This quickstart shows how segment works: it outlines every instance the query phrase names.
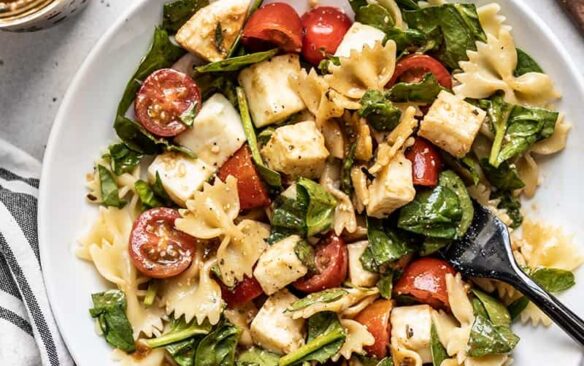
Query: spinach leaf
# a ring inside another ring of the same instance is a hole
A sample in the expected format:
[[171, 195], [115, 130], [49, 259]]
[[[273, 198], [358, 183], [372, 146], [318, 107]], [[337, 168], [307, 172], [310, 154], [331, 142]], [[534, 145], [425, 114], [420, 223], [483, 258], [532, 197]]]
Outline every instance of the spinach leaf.
[[209, 334], [212, 327], [207, 321], [200, 325], [194, 320], [187, 324], [183, 316], [178, 319], [173, 318], [170, 325], [170, 329], [165, 333], [158, 337], [144, 340], [143, 343], [150, 348], [157, 348], [170, 345], [190, 338], [197, 335], [202, 335]]
[[109, 146], [108, 151], [108, 156], [110, 160], [110, 164], [113, 172], [118, 176], [124, 173], [131, 172], [133, 171], [135, 167], [139, 164], [143, 156], [143, 155], [130, 149], [123, 143], [117, 143]]
[[101, 330], [106, 340], [109, 344], [126, 352], [133, 352], [135, 349], [132, 327], [125, 313], [127, 305], [124, 292], [119, 290], [109, 290], [105, 292], [92, 294], [93, 307], [89, 311], [93, 318], [97, 318]]
[[333, 288], [318, 292], [312, 293], [305, 297], [292, 303], [286, 311], [295, 311], [303, 309], [308, 307], [316, 303], [329, 303], [338, 300], [349, 293], [346, 290], [341, 288]]
[[471, 303], [473, 308], [473, 312], [474, 316], [481, 316], [487, 319], [489, 318], [488, 314], [484, 306], [481, 301], [478, 298], [474, 297], [476, 298], [472, 298]]
[[279, 364], [281, 366], [295, 365], [310, 361], [314, 361], [323, 363], [336, 354], [340, 349], [345, 341], [346, 335], [336, 313], [328, 312], [321, 312], [314, 315], [308, 319], [308, 334], [306, 344], [295, 351], [284, 356], [280, 359]]
[[295, 184], [281, 194], [275, 201], [273, 205], [274, 208], [271, 220], [271, 232], [267, 241], [270, 243], [276, 242], [290, 235], [297, 234], [304, 237], [307, 232], [306, 221], [306, 212], [308, 208], [309, 199], [305, 190], [298, 190]]
[[430, 191], [425, 191], [418, 193], [413, 201], [400, 209], [398, 221], [398, 227], [408, 231], [434, 238], [454, 239], [457, 235], [463, 214], [459, 198], [453, 190], [444, 186], [440, 185]]
[[363, 96], [360, 101], [361, 107], [359, 110], [359, 115], [365, 118], [372, 127], [379, 131], [390, 131], [394, 129], [399, 122], [401, 115], [400, 109], [393, 105], [387, 94], [377, 90], [368, 90]]
[[368, 245], [360, 258], [361, 263], [365, 269], [372, 272], [376, 272], [380, 271], [382, 266], [395, 261], [414, 251], [404, 234], [395, 229], [385, 228], [382, 220], [367, 217], [367, 229]]
[[336, 56], [329, 56], [321, 61], [318, 66], [317, 68], [320, 73], [324, 75], [329, 74], [330, 72], [330, 67], [331, 65], [340, 66], [340, 58]]
[[447, 246], [452, 242], [450, 239], [434, 238], [429, 237], [425, 239], [419, 252], [420, 256], [427, 256], [432, 254]]
[[393, 286], [393, 272], [389, 271], [387, 273], [381, 274], [380, 278], [377, 283], [376, 286], [379, 290], [381, 296], [386, 299], [391, 299], [392, 292]]
[[535, 60], [528, 54], [521, 49], [517, 48], [517, 64], [516, 68], [514, 72], [514, 76], [518, 77], [529, 72], [535, 72], [542, 73], [544, 72]]
[[227, 321], [223, 320], [207, 335], [200, 341], [197, 347], [194, 366], [232, 366], [235, 361], [235, 353], [240, 333], [238, 328]]
[[350, 147], [348, 153], [343, 160], [341, 170], [341, 191], [350, 196], [353, 190], [353, 186], [351, 176], [351, 171], [354, 164], [356, 148], [358, 144], [354, 143]]
[[194, 336], [188, 339], [165, 346], [166, 350], [175, 363], [180, 366], [193, 366], [195, 357], [196, 349], [199, 343], [203, 336]]
[[412, 83], [402, 82], [395, 84], [388, 92], [388, 98], [392, 101], [398, 103], [406, 103], [413, 102], [429, 104], [433, 102], [441, 91], [444, 90], [440, 85], [432, 73], [427, 73], [421, 82]]
[[294, 249], [295, 253], [298, 258], [308, 269], [309, 273], [315, 273], [317, 269], [316, 267], [315, 256], [314, 248], [310, 245], [304, 240], [299, 240]]
[[119, 192], [117, 184], [113, 175], [107, 168], [101, 165], [97, 166], [100, 182], [101, 204], [107, 207], [115, 207], [120, 208], [124, 207], [127, 202], [119, 197]]
[[367, 6], [368, 4], [367, 0], [348, 0], [350, 5], [355, 13], [357, 13], [361, 7]]
[[449, 188], [455, 193], [458, 198], [462, 214], [459, 224], [457, 228], [456, 237], [459, 238], [465, 235], [472, 222], [474, 215], [474, 207], [464, 183], [461, 178], [456, 175], [453, 171], [443, 171], [439, 177], [439, 185]]
[[520, 178], [515, 166], [506, 161], [501, 163], [498, 167], [494, 167], [486, 158], [480, 160], [481, 167], [488, 181], [495, 187], [501, 190], [510, 191], [521, 188], [525, 186], [524, 182]]
[[137, 180], [134, 185], [137, 194], [144, 208], [147, 209], [165, 206], [157, 197], [153, 191], [148, 183], [142, 180]]
[[497, 326], [483, 316], [477, 315], [471, 329], [470, 337], [468, 345], [468, 355], [472, 357], [481, 357], [493, 354], [501, 354], [510, 352], [517, 344], [520, 338], [514, 334], [508, 326]]
[[431, 39], [428, 39], [424, 33], [416, 29], [409, 29], [403, 30], [397, 27], [384, 30], [387, 40], [393, 40], [396, 44], [396, 49], [398, 54], [406, 50], [421, 52], [435, 47], [435, 41]]
[[401, 12], [410, 27], [418, 30], [434, 41], [437, 48], [435, 54], [438, 59], [451, 69], [457, 69], [459, 61], [467, 60], [467, 50], [476, 50], [475, 41], [484, 41], [486, 37], [479, 23], [475, 4], [445, 4], [445, 5]]
[[523, 296], [518, 299], [512, 303], [508, 306], [508, 310], [510, 314], [512, 320], [514, 321], [528, 305], [530, 301], [525, 297]]
[[575, 275], [570, 271], [553, 268], [544, 268], [542, 267], [530, 272], [530, 277], [547, 291], [555, 293], [561, 292], [567, 290], [575, 285]]
[[260, 174], [267, 184], [273, 187], [281, 187], [282, 185], [281, 177], [279, 173], [268, 168], [264, 163], [259, 150], [257, 142], [255, 130], [250, 115], [246, 96], [243, 88], [237, 86], [236, 90], [237, 98], [244, 131], [247, 141], [251, 151], [253, 160]]
[[433, 321], [431, 325], [430, 340], [431, 352], [432, 358], [432, 362], [433, 366], [440, 366], [444, 360], [449, 358], [447, 351], [441, 343], [438, 336], [436, 328]]
[[522, 224], [523, 220], [523, 216], [521, 212], [521, 203], [518, 198], [513, 196], [512, 192], [506, 191], [499, 191], [494, 193], [493, 193], [491, 198], [499, 199], [499, 204], [498, 202], [497, 208], [506, 210], [507, 214], [511, 218], [512, 222], [510, 226], [512, 228], [518, 228]]
[[165, 4], [164, 3], [163, 12], [163, 19], [162, 28], [163, 28], [170, 33], [176, 33], [180, 27], [186, 23], [197, 11], [209, 4], [209, 0], [176, 0]]
[[506, 307], [500, 302], [494, 298], [487, 294], [477, 289], [472, 289], [473, 293], [477, 298], [483, 306], [487, 314], [490, 321], [496, 326], [501, 325], [510, 325], [511, 321], [511, 317]]
[[238, 107], [238, 100], [236, 90], [236, 73], [224, 72], [222, 73], [211, 73], [199, 74], [195, 76], [195, 80], [201, 92], [202, 100], [206, 100], [214, 94], [219, 93], [223, 94], [228, 99], [232, 105]]
[[394, 27], [395, 23], [392, 15], [389, 10], [378, 4], [372, 3], [360, 7], [355, 13], [355, 19], [356, 21], [364, 24], [373, 26], [382, 30], [390, 29]]
[[196, 67], [196, 71], [200, 73], [216, 72], [237, 71], [249, 65], [262, 62], [271, 58], [278, 53], [278, 49], [273, 49], [268, 51], [260, 52], [229, 58], [219, 61]]
[[237, 366], [278, 366], [280, 356], [274, 353], [264, 350], [260, 348], [253, 347], [242, 352], [239, 356], [236, 363]]
[[297, 182], [297, 190], [299, 191], [304, 190], [308, 198], [308, 205], [306, 213], [306, 218], [307, 236], [313, 236], [319, 233], [328, 231], [332, 225], [334, 213], [337, 203], [335, 197], [324, 189], [324, 187], [317, 183], [309, 179], [301, 177]]
[[384, 358], [380, 360], [379, 359], [374, 357], [357, 354], [357, 355], [353, 355], [354, 358], [356, 356], [357, 360], [364, 366], [394, 366], [392, 357], [390, 356]]

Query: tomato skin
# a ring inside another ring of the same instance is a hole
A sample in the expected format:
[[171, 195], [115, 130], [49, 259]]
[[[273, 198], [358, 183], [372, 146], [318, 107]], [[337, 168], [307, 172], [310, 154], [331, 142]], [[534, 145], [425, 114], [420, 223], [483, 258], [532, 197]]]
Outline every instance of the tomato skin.
[[370, 355], [374, 356], [381, 359], [387, 356], [390, 342], [391, 327], [390, 320], [390, 315], [393, 305], [390, 300], [380, 299], [374, 302], [360, 312], [355, 318], [355, 320], [364, 325], [373, 336], [376, 342], [373, 345], [364, 347], [365, 351]]
[[222, 298], [226, 301], [227, 305], [231, 308], [246, 304], [264, 293], [258, 281], [253, 277], [246, 277], [231, 289], [226, 286], [220, 281], [218, 281], [220, 285], [222, 294]]
[[266, 188], [257, 171], [252, 159], [251, 152], [247, 144], [239, 149], [219, 170], [218, 177], [224, 182], [229, 175], [234, 176], [237, 180], [237, 184], [241, 210], [267, 206], [270, 204], [270, 199]]
[[323, 290], [340, 286], [347, 276], [348, 266], [348, 255], [346, 245], [343, 239], [330, 232], [327, 236], [320, 241], [315, 249], [315, 259], [317, 270], [317, 274], [309, 274], [293, 283], [294, 288], [306, 293], [318, 292]]
[[449, 309], [448, 296], [445, 277], [448, 273], [455, 275], [456, 271], [448, 262], [436, 258], [424, 257], [413, 261], [410, 265], [405, 268], [404, 272], [394, 287], [394, 293], [397, 295], [407, 295], [413, 297], [418, 301], [429, 305], [435, 308]]
[[143, 127], [153, 134], [163, 137], [173, 137], [185, 131], [187, 127], [180, 119], [180, 116], [191, 108], [196, 108], [196, 113], [201, 108], [201, 96], [199, 88], [190, 76], [172, 69], [161, 69], [154, 72], [147, 77], [143, 83], [136, 96], [135, 103], [135, 111], [136, 117]]
[[318, 6], [305, 13], [302, 17], [302, 24], [304, 31], [304, 37], [302, 47], [302, 54], [306, 61], [315, 66], [317, 66], [327, 55], [331, 55], [335, 53], [344, 36], [352, 24], [350, 18], [341, 10], [335, 7], [327, 6]]
[[245, 47], [253, 51], [263, 51], [272, 48], [275, 46], [288, 53], [299, 53], [302, 46], [302, 24], [299, 16], [295, 10], [289, 5], [285, 3], [271, 3], [263, 6], [254, 12], [247, 22], [243, 30], [242, 42]]
[[428, 187], [434, 187], [437, 185], [442, 164], [442, 159], [438, 151], [431, 143], [424, 139], [416, 136], [413, 146], [409, 147], [405, 154], [405, 157], [412, 162], [412, 166], [413, 184], [416, 185]]
[[421, 54], [413, 54], [402, 58], [398, 61], [393, 75], [386, 87], [391, 87], [399, 81], [410, 82], [420, 82], [427, 73], [432, 73], [435, 77], [440, 85], [448, 89], [452, 89], [452, 77], [446, 68], [437, 60], [430, 56]]
[[130, 238], [129, 253], [133, 264], [143, 274], [153, 278], [166, 278], [178, 275], [189, 267], [192, 261], [195, 250], [197, 239], [174, 228], [174, 221], [181, 217], [177, 209], [159, 207], [143, 212], [134, 222]]

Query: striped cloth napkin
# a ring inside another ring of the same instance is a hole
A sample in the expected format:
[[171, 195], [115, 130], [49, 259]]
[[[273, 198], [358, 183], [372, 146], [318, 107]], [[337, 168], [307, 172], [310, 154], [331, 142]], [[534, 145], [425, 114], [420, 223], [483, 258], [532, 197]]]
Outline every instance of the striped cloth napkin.
[[37, 203], [40, 169], [40, 162], [0, 138], [0, 366], [39, 366], [66, 366], [74, 364], [62, 340], [55, 323], [46, 294], [42, 277], [37, 234]]

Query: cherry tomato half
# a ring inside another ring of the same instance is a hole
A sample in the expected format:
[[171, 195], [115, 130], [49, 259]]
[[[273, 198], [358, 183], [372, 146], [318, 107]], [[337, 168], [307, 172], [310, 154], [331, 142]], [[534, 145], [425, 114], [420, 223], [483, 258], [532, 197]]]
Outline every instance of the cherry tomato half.
[[272, 3], [263, 6], [254, 12], [247, 22], [243, 30], [242, 42], [247, 49], [254, 51], [260, 51], [267, 50], [275, 46], [286, 52], [300, 52], [302, 45], [302, 24], [299, 16], [295, 10], [289, 5], [285, 3]]
[[316, 273], [308, 275], [294, 282], [293, 286], [297, 289], [306, 293], [310, 293], [340, 286], [346, 277], [348, 268], [348, 258], [347, 249], [344, 240], [340, 238], [331, 232], [323, 239], [317, 245], [315, 252]]
[[404, 272], [394, 287], [394, 291], [396, 295], [405, 295], [410, 296], [422, 303], [424, 303], [436, 308], [449, 309], [448, 295], [445, 278], [446, 273], [456, 274], [455, 270], [446, 261], [439, 259], [426, 257], [415, 260], [409, 266], [405, 268]]
[[234, 176], [237, 180], [238, 193], [240, 202], [240, 209], [248, 209], [270, 205], [270, 200], [268, 192], [253, 163], [251, 153], [248, 146], [244, 145], [219, 169], [218, 176], [224, 182], [229, 175]]
[[190, 266], [194, 253], [197, 239], [176, 229], [174, 225], [175, 220], [181, 217], [178, 210], [160, 207], [151, 209], [142, 213], [135, 221], [131, 233], [129, 250], [131, 259], [134, 265], [141, 273], [154, 278], [166, 278], [178, 275]]
[[420, 82], [427, 73], [432, 73], [437, 80], [439, 84], [448, 89], [452, 89], [452, 79], [450, 74], [446, 68], [437, 60], [430, 56], [421, 54], [413, 54], [405, 57], [398, 61], [393, 75], [386, 87], [390, 87], [400, 81], [412, 83]]
[[236, 307], [245, 304], [263, 294], [263, 291], [258, 281], [253, 277], [245, 277], [242, 281], [238, 283], [231, 289], [227, 287], [220, 281], [219, 282], [221, 287], [222, 297], [226, 302], [229, 307]]
[[435, 147], [431, 143], [424, 139], [417, 136], [413, 145], [409, 147], [405, 154], [405, 157], [412, 162], [413, 185], [416, 185], [429, 187], [433, 187], [437, 185], [442, 162], [441, 156]]
[[358, 314], [355, 318], [355, 320], [364, 325], [373, 336], [375, 340], [374, 344], [370, 346], [365, 346], [364, 348], [367, 353], [380, 359], [384, 358], [388, 353], [391, 332], [390, 315], [393, 306], [391, 300], [379, 299], [372, 303]]
[[352, 24], [350, 18], [341, 10], [335, 7], [325, 6], [319, 6], [305, 13], [302, 17], [302, 24], [304, 31], [304, 37], [302, 47], [302, 54], [306, 61], [316, 66], [327, 56], [335, 53], [344, 36]]
[[172, 69], [161, 69], [154, 72], [146, 78], [138, 92], [135, 101], [135, 113], [138, 120], [148, 131], [158, 136], [167, 137], [175, 136], [186, 130], [186, 125], [182, 122], [180, 118], [182, 114], [194, 108], [196, 113], [200, 109], [201, 103], [201, 96], [199, 88], [193, 80], [187, 75]]

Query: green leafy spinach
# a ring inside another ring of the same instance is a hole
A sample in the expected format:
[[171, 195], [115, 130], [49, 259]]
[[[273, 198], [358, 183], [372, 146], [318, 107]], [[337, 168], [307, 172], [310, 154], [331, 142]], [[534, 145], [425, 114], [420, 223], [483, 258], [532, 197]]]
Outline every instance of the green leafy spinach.
[[119, 290], [109, 290], [105, 292], [92, 294], [93, 307], [89, 310], [92, 317], [97, 319], [101, 330], [106, 340], [109, 344], [126, 352], [132, 352], [136, 349], [133, 337], [133, 331], [130, 323], [126, 315], [126, 308], [127, 306], [125, 294]]
[[214, 329], [199, 342], [196, 350], [194, 366], [232, 366], [235, 361], [235, 353], [240, 333], [240, 331], [237, 327], [226, 321], [222, 320]]
[[508, 326], [504, 325], [495, 325], [488, 319], [480, 315], [476, 316], [471, 329], [470, 337], [468, 345], [468, 355], [472, 357], [481, 357], [493, 354], [502, 354], [510, 352], [513, 350], [519, 341], [519, 337], [514, 334]]
[[196, 71], [200, 73], [219, 72], [226, 72], [237, 71], [249, 65], [262, 62], [269, 59], [278, 53], [278, 49], [272, 49], [272, 50], [260, 52], [229, 58], [219, 61], [196, 67]]
[[414, 251], [413, 247], [404, 233], [394, 228], [390, 228], [381, 220], [367, 217], [367, 228], [368, 246], [360, 257], [360, 261], [364, 268], [371, 272], [378, 272], [382, 270], [384, 265], [391, 263]]
[[394, 129], [400, 121], [401, 113], [400, 109], [393, 105], [387, 94], [381, 91], [375, 90], [368, 90], [363, 96], [360, 101], [361, 107], [358, 112], [360, 116], [365, 118], [372, 127], [379, 131], [390, 131]]
[[97, 165], [98, 172], [100, 184], [101, 204], [107, 207], [115, 207], [120, 208], [124, 207], [127, 202], [119, 197], [119, 192], [117, 184], [113, 174], [105, 167], [102, 165]]
[[388, 92], [388, 99], [397, 103], [408, 103], [413, 102], [430, 104], [435, 100], [438, 95], [444, 88], [442, 88], [432, 73], [427, 73], [424, 77], [422, 81], [414, 83], [402, 82], [395, 84]]
[[181, 27], [199, 10], [209, 4], [209, 0], [177, 0], [167, 3], [165, 3], [163, 9], [163, 19], [162, 28], [163, 28], [170, 33], [176, 33], [180, 27]]

